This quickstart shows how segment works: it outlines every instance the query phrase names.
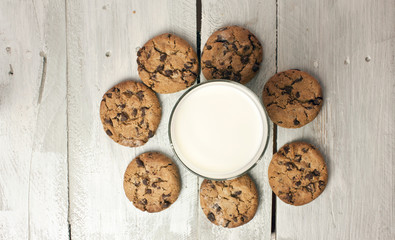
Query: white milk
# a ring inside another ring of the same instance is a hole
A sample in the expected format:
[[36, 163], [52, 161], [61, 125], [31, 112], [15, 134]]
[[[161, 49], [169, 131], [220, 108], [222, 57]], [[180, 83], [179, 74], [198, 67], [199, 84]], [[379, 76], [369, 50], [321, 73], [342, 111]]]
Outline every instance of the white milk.
[[195, 88], [182, 98], [174, 111], [170, 125], [171, 140], [175, 151], [183, 163], [191, 170], [200, 175], [210, 178], [219, 179], [232, 178], [248, 170], [258, 159], [262, 153], [266, 144], [268, 132], [267, 119], [261, 104], [256, 96], [245, 87], [239, 84], [220, 81], [213, 81], [199, 86]]

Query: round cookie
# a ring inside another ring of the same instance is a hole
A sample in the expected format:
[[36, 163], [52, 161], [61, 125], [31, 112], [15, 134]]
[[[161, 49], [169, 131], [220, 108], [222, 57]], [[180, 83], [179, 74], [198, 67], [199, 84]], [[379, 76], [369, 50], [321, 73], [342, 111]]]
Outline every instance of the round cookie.
[[197, 54], [193, 49], [184, 39], [172, 34], [167, 33], [155, 37], [149, 40], [137, 53], [138, 57], [137, 59], [139, 76], [145, 84], [158, 93], [173, 93], [187, 88], [195, 82], [199, 70]]
[[124, 190], [127, 197], [134, 205], [137, 208], [143, 211], [152, 212], [158, 212], [168, 208], [171, 204], [175, 202], [179, 195], [180, 189], [180, 178], [177, 166], [173, 163], [171, 159], [161, 153], [155, 152], [148, 152], [140, 155], [133, 160], [128, 166], [124, 175]]
[[200, 190], [200, 204], [204, 213], [211, 222], [222, 227], [233, 228], [244, 224], [250, 221], [254, 216], [257, 210], [258, 204], [258, 195], [256, 187], [253, 181], [247, 174], [238, 178], [231, 180], [220, 181], [208, 180], [206, 179], [202, 182]]
[[251, 80], [255, 76], [259, 69], [263, 54], [262, 46], [258, 39], [247, 29], [237, 26], [230, 26], [228, 27], [223, 27], [212, 34], [208, 39], [203, 49], [201, 60], [202, 72], [207, 80], [218, 79], [228, 79], [245, 84]]
[[104, 129], [108, 136], [118, 143], [125, 146], [134, 147], [144, 145], [155, 133], [161, 119], [161, 109], [159, 101], [154, 92], [142, 83], [131, 81], [125, 81], [116, 85], [105, 93], [101, 102], [100, 109], [100, 116]]
[[328, 180], [328, 173], [325, 161], [321, 153], [313, 145], [302, 142], [294, 142], [285, 145], [276, 153], [274, 154], [269, 166], [268, 171], [269, 183], [273, 191], [280, 199], [286, 203], [297, 206], [307, 204], [319, 196], [325, 188]]
[[299, 128], [311, 122], [318, 114], [322, 106], [323, 100], [321, 87], [318, 81], [308, 73], [295, 69], [282, 72], [276, 74], [268, 80], [264, 87], [262, 97], [265, 106], [269, 116], [274, 123], [285, 128]]

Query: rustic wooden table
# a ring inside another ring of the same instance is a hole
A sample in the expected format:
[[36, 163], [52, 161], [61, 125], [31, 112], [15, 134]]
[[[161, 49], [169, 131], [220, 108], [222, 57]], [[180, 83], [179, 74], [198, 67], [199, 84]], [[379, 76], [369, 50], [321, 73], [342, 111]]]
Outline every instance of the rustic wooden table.
[[[336, 1], [314, 0], [299, 1], [259, 0], [248, 1], [202, 0], [99, 0], [91, 1], [69, 0], [0, 0], [0, 239], [246, 239], [359, 239], [395, 239], [395, 189], [394, 166], [395, 148], [395, 2], [390, 0], [350, 0]], [[149, 150], [159, 150], [174, 158], [167, 135], [167, 127], [170, 111], [182, 92], [159, 96], [163, 107], [163, 117], [156, 136], [141, 148], [127, 148], [114, 143], [104, 134], [99, 117], [99, 106], [102, 95], [108, 88], [125, 79], [138, 79], [136, 59], [136, 51], [151, 37], [164, 32], [172, 32], [188, 40], [195, 48], [203, 46], [209, 36], [216, 28], [231, 24], [245, 26], [256, 34], [264, 45], [264, 60], [258, 76], [247, 85], [260, 96], [264, 84], [273, 73], [291, 68], [299, 68], [307, 71], [319, 79], [323, 87], [325, 100], [322, 111], [312, 123], [299, 129], [290, 130], [274, 126], [268, 150], [263, 159], [251, 172], [259, 188], [260, 204], [256, 216], [250, 223], [235, 229], [224, 229], [211, 224], [200, 209], [198, 198], [199, 185], [202, 180], [179, 164], [182, 180], [181, 195], [174, 205], [165, 211], [154, 214], [144, 213], [134, 208], [124, 195], [122, 185], [124, 169], [136, 155]], [[323, 194], [310, 204], [299, 207], [288, 206], [276, 198], [272, 203], [272, 193], [267, 180], [267, 168], [274, 150], [289, 142], [302, 139], [317, 145], [325, 156], [330, 171], [329, 184]]]

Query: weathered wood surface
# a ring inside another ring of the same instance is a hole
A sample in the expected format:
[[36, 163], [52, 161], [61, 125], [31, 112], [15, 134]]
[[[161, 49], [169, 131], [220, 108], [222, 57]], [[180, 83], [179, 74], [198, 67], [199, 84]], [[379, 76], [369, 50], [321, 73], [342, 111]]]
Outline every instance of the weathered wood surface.
[[167, 135], [169, 117], [172, 108], [182, 92], [164, 95], [158, 95], [162, 105], [162, 119], [156, 135], [144, 146], [136, 148], [124, 147], [112, 141], [103, 130], [99, 115], [99, 106], [103, 94], [112, 86], [126, 79], [139, 80], [136, 61], [138, 48], [151, 38], [162, 33], [171, 32], [181, 36], [196, 48], [196, 2], [191, 0], [165, 1], [89, 1], [69, 0], [67, 4], [67, 36], [69, 121], [70, 209], [71, 238], [78, 239], [197, 239], [197, 177], [188, 171], [179, 163], [182, 182], [182, 189], [178, 200], [168, 209], [162, 212], [153, 214], [144, 213], [134, 207], [125, 196], [123, 188], [123, 174], [130, 161], [141, 153], [152, 150], [164, 152], [175, 160]]
[[[118, 145], [105, 135], [99, 117], [99, 106], [103, 93], [112, 86], [126, 79], [138, 80], [136, 57], [137, 50], [151, 37], [169, 31], [181, 36], [197, 48], [197, 2], [193, 0], [139, 1], [115, 1], [4, 0], [0, 2], [0, 239], [146, 239], [270, 239], [271, 213], [271, 194], [267, 179], [267, 167], [271, 158], [272, 140], [264, 157], [251, 173], [260, 191], [260, 206], [254, 219], [246, 225], [235, 229], [224, 229], [210, 224], [199, 207], [198, 193], [201, 181], [178, 163], [182, 179], [182, 191], [176, 203], [164, 212], [153, 214], [143, 213], [133, 207], [124, 194], [122, 186], [124, 170], [131, 160], [140, 153], [152, 150], [160, 151], [175, 159], [168, 142], [167, 127], [170, 111], [181, 94], [159, 95], [163, 109], [163, 116], [158, 132], [145, 146], [133, 149]], [[225, 25], [236, 24], [249, 28], [262, 41], [264, 48], [264, 61], [258, 76], [246, 85], [260, 96], [264, 83], [276, 72], [295, 67], [308, 71], [321, 82], [324, 92], [324, 106], [317, 119], [305, 127], [296, 130], [278, 128], [277, 147], [295, 140], [306, 140], [318, 146], [326, 158], [330, 172], [328, 188], [319, 198], [306, 206], [296, 207], [288, 206], [277, 199], [276, 237], [280, 240], [303, 239], [394, 239], [394, 182], [395, 108], [395, 3], [391, 1], [354, 0], [350, 1], [290, 1], [258, 0], [246, 1], [202, 0], [201, 48], [214, 30]]]
[[68, 239], [67, 155], [66, 74], [66, 46], [65, 13], [64, 1], [34, 1], [0, 1], [0, 8], [0, 239]]
[[[233, 1], [218, 1], [202, 0], [202, 6], [201, 35], [201, 48], [202, 50], [209, 36], [217, 29], [224, 26], [235, 25], [239, 25], [252, 31], [257, 37], [263, 45], [264, 58], [258, 75], [246, 85], [251, 89], [261, 98], [263, 87], [267, 79], [276, 72], [275, 62], [276, 46], [276, 2], [271, 0], [243, 1], [231, 0]], [[198, 226], [200, 239], [270, 239], [271, 233], [272, 192], [267, 180], [267, 172], [268, 164], [272, 156], [272, 124], [270, 124], [270, 131], [269, 143], [265, 155], [250, 173], [256, 184], [259, 191], [259, 206], [255, 217], [247, 224], [234, 229], [226, 229], [216, 226], [211, 223], [199, 208], [199, 224]], [[203, 74], [201, 74], [201, 80], [205, 81]], [[204, 179], [200, 178], [200, 182]]]
[[291, 68], [298, 68], [308, 71], [319, 80], [322, 85], [324, 94], [324, 104], [321, 112], [315, 120], [307, 126], [294, 130], [279, 128], [278, 135], [278, 147], [295, 140], [306, 140], [316, 145], [325, 156], [329, 169], [329, 185], [320, 197], [306, 206], [298, 207], [288, 206], [277, 199], [277, 240], [300, 239], [395, 239], [394, 206], [394, 196], [395, 122], [394, 96], [395, 92], [395, 1], [371, 1], [367, 0], [349, 1], [279, 1], [278, 56], [279, 72]]

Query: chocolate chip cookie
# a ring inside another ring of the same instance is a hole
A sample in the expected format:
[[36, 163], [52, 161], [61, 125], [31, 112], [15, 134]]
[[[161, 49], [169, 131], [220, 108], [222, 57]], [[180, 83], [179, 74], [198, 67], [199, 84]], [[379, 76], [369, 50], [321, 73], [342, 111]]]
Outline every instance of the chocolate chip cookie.
[[233, 228], [244, 224], [250, 221], [254, 216], [257, 210], [258, 204], [258, 195], [255, 184], [247, 174], [238, 178], [231, 180], [220, 181], [208, 180], [207, 179], [202, 182], [200, 190], [200, 204], [204, 213], [211, 222], [222, 227]]
[[265, 106], [269, 116], [274, 123], [285, 128], [298, 128], [303, 126], [315, 119], [321, 109], [323, 102], [322, 90], [318, 81], [308, 73], [295, 69], [282, 72], [276, 74], [268, 80], [264, 87], [262, 97]]
[[158, 212], [168, 208], [171, 204], [175, 202], [179, 195], [180, 189], [180, 178], [177, 166], [173, 163], [171, 159], [160, 153], [156, 152], [148, 152], [140, 155], [133, 160], [128, 166], [124, 175], [124, 190], [127, 197], [134, 205], [134, 206], [143, 211], [152, 212]]
[[143, 145], [154, 135], [161, 119], [161, 109], [159, 101], [154, 92], [142, 83], [131, 81], [124, 81], [107, 91], [103, 96], [100, 107], [100, 116], [106, 134], [116, 142], [124, 146], [135, 147]]
[[207, 80], [218, 79], [228, 79], [245, 84], [251, 80], [255, 76], [259, 69], [263, 54], [262, 46], [258, 39], [247, 29], [237, 26], [230, 26], [228, 27], [223, 27], [212, 34], [208, 39], [203, 49], [201, 60], [202, 72]]
[[325, 161], [323, 157], [316, 147], [310, 144], [302, 142], [295, 142], [284, 145], [277, 153], [274, 154], [269, 166], [268, 173], [269, 183], [273, 191], [280, 199], [286, 203], [297, 206], [307, 204], [319, 196], [325, 188], [328, 180], [328, 173]]
[[166, 33], [155, 37], [149, 40], [137, 53], [138, 57], [137, 59], [139, 76], [145, 84], [158, 93], [173, 93], [187, 88], [195, 82], [198, 74], [198, 60], [196, 52], [193, 49], [185, 40], [173, 34]]

